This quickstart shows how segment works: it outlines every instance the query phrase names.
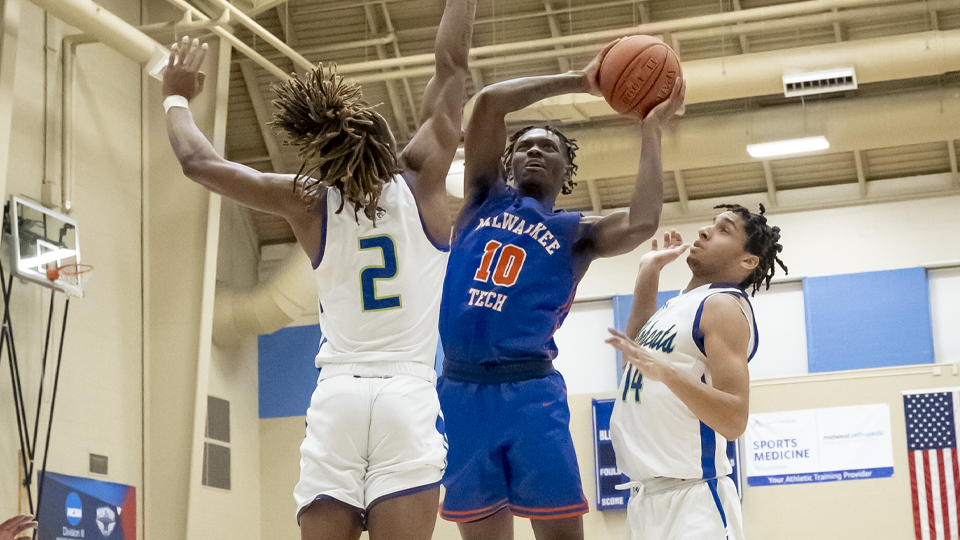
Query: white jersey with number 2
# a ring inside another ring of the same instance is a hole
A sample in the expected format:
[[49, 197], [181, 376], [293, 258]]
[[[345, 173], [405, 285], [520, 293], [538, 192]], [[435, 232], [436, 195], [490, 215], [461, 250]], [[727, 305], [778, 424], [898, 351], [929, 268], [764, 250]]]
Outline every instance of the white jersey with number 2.
[[437, 347], [440, 299], [449, 250], [435, 245], [427, 235], [413, 195], [405, 180], [398, 175], [384, 186], [379, 200], [376, 225], [361, 212], [355, 213], [352, 203], [344, 204], [340, 213], [341, 195], [337, 189], [331, 188], [327, 190], [325, 242], [322, 248], [321, 261], [315, 270], [319, 294], [319, 316], [322, 338], [315, 364], [331, 375], [345, 364], [353, 364], [349, 369], [352, 374], [372, 376], [410, 372], [403, 367], [415, 368], [410, 363], [421, 364], [430, 370], [418, 366], [411, 372], [428, 378], [432, 375]]

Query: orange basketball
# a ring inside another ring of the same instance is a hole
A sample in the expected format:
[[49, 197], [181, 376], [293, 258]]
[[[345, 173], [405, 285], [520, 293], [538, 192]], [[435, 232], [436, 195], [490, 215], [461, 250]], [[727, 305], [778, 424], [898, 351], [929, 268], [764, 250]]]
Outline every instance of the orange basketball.
[[636, 115], [643, 118], [657, 105], [667, 99], [682, 76], [679, 59], [673, 49], [661, 40], [651, 36], [637, 35], [621, 39], [605, 56], [599, 68], [599, 85], [605, 99], [617, 113], [628, 115]]

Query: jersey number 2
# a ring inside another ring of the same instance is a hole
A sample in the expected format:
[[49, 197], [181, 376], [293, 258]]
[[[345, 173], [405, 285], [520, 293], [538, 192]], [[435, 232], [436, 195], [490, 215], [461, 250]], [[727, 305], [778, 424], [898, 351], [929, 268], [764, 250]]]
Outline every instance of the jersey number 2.
[[376, 290], [377, 280], [387, 280], [394, 279], [398, 273], [398, 261], [395, 242], [390, 236], [383, 235], [361, 238], [359, 240], [359, 250], [379, 249], [381, 253], [383, 264], [378, 266], [373, 265], [365, 267], [360, 271], [362, 306], [364, 312], [392, 309], [401, 307], [401, 295], [396, 295], [383, 297], [379, 297]]
[[[515, 284], [525, 261], [526, 253], [524, 249], [511, 244], [504, 245], [494, 240], [490, 240], [485, 246], [479, 269], [475, 273], [475, 280], [485, 282], [492, 277], [492, 281], [495, 285], [508, 287]], [[500, 250], [495, 267], [493, 263], [494, 258]]]

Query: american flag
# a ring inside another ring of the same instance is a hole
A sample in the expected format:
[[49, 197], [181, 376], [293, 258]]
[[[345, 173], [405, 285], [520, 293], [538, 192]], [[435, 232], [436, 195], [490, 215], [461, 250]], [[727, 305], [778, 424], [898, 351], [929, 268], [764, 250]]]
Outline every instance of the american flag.
[[959, 410], [957, 388], [944, 391], [929, 391], [921, 393], [903, 393], [914, 524], [917, 540], [945, 540], [957, 538], [960, 533], [958, 522], [958, 506], [960, 502], [960, 466], [958, 462], [957, 425], [955, 411]]

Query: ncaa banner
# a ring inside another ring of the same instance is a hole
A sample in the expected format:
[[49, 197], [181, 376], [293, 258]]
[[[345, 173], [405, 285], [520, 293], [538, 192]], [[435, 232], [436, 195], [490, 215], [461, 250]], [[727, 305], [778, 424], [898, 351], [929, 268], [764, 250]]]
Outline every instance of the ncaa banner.
[[136, 493], [134, 487], [120, 484], [47, 472], [44, 479], [41, 506], [36, 517], [39, 524], [37, 535], [38, 540], [136, 540]]
[[866, 405], [751, 414], [744, 437], [747, 480], [749, 486], [779, 485], [842, 481], [893, 476], [893, 456], [889, 406], [885, 404]]

